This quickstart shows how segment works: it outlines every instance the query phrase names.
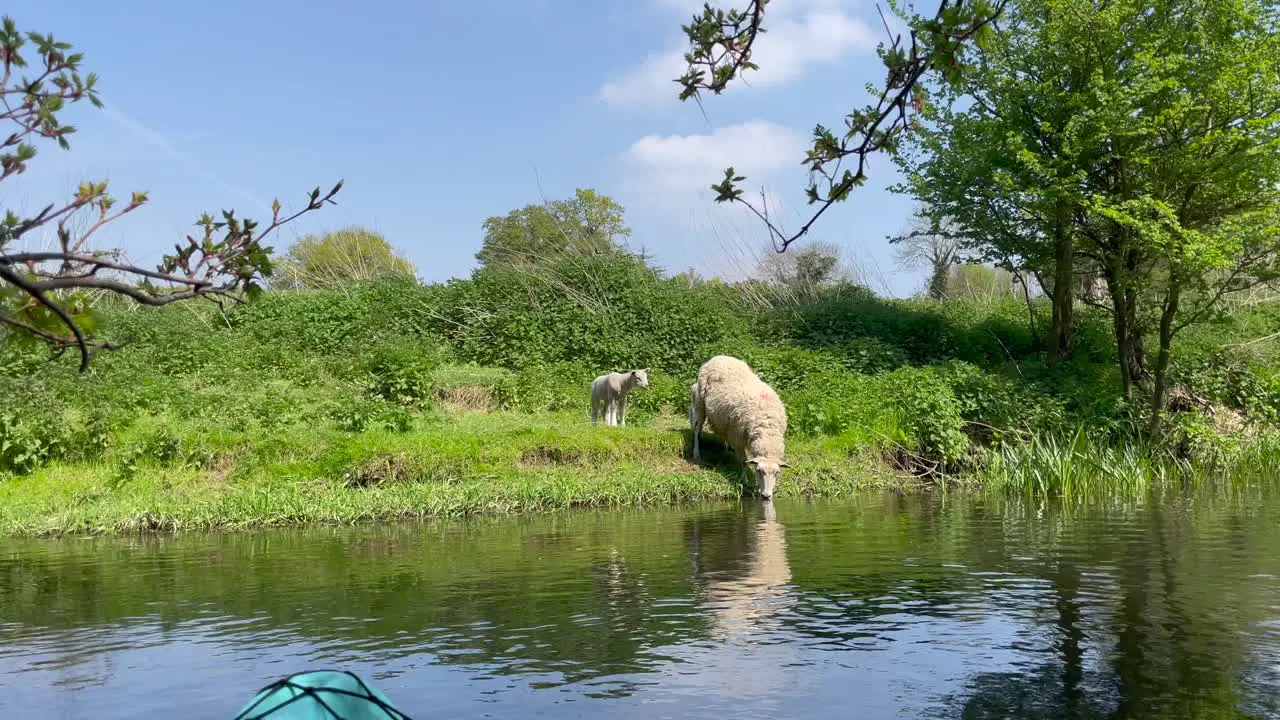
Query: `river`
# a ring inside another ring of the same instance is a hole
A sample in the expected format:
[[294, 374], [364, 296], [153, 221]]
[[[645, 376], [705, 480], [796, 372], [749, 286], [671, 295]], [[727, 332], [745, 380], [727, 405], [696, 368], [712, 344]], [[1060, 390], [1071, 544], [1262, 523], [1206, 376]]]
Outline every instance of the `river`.
[[570, 513], [539, 517], [157, 537], [0, 540], [0, 718], [230, 718], [265, 683], [298, 670], [330, 667], [355, 670], [414, 718], [1000, 718], [1141, 718], [1280, 717], [1280, 496], [1185, 495], [1075, 505], [945, 494], [885, 493], [834, 503], [792, 501], [673, 509]]

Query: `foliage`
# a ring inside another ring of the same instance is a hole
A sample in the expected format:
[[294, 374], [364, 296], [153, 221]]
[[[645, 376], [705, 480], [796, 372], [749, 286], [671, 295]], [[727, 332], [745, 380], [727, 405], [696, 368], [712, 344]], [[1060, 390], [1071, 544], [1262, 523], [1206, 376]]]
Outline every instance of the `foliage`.
[[432, 371], [448, 357], [438, 345], [409, 342], [388, 342], [375, 345], [367, 350], [361, 359], [365, 375], [364, 384], [369, 395], [382, 400], [409, 406], [419, 406], [428, 401], [434, 388]]
[[589, 257], [616, 252], [632, 231], [625, 225], [623, 208], [608, 196], [591, 189], [577, 189], [572, 199], [548, 201], [538, 205], [528, 205], [510, 212], [505, 216], [488, 218], [484, 223], [485, 234], [482, 247], [475, 257], [482, 266], [513, 265], [542, 262], [562, 254]]
[[[162, 305], [197, 297], [239, 299], [241, 294], [259, 292], [261, 281], [271, 273], [270, 248], [261, 244], [272, 232], [300, 216], [330, 203], [342, 185], [341, 181], [323, 196], [317, 186], [302, 209], [284, 216], [279, 201], [274, 201], [271, 222], [262, 230], [254, 220], [236, 218], [233, 211], [223, 211], [221, 221], [206, 213], [196, 224], [203, 231], [195, 237], [189, 235], [152, 270], [119, 261], [117, 252], [92, 249], [87, 243], [97, 230], [142, 206], [148, 200], [145, 192], [134, 192], [127, 204], [120, 208], [105, 182], [83, 182], [67, 204], [50, 203], [34, 216], [24, 217], [9, 208], [0, 222], [0, 325], [7, 326], [3, 341], [32, 341], [44, 344], [59, 353], [73, 347], [80, 353], [80, 370], [86, 370], [95, 349], [114, 349], [117, 345], [96, 338], [96, 321], [89, 308], [86, 290], [108, 291], [147, 305]], [[0, 59], [3, 63], [0, 94], [5, 100], [0, 122], [14, 127], [0, 146], [0, 182], [25, 171], [37, 152], [33, 138], [54, 139], [62, 149], [69, 149], [68, 138], [76, 129], [61, 122], [58, 115], [70, 104], [86, 100], [100, 108], [96, 74], [80, 75], [83, 54], [71, 52], [72, 46], [47, 34], [20, 31], [7, 15], [0, 30]], [[17, 245], [42, 228], [53, 231], [58, 249], [50, 251], [25, 251]], [[14, 77], [29, 65], [24, 49], [29, 43], [36, 50], [35, 75]], [[93, 220], [84, 231], [74, 231], [69, 222], [86, 210]]]
[[964, 263], [950, 266], [946, 281], [945, 297], [950, 298], [964, 297], [977, 298], [988, 298], [1013, 295], [1015, 290], [1013, 276], [1006, 270], [979, 263]]
[[[1099, 3], [1092, 0], [1026, 0], [1010, 6], [1001, 32], [977, 66], [962, 72], [962, 83], [940, 87], [944, 101], [926, 115], [932, 123], [907, 144], [898, 160], [910, 177], [904, 188], [925, 203], [933, 217], [953, 219], [966, 247], [1009, 269], [1030, 271], [1053, 290], [1054, 344], [1062, 356], [1070, 355], [1072, 288], [1080, 275], [1105, 278], [1107, 297], [1093, 299], [1111, 312], [1123, 397], [1140, 390], [1148, 399], [1148, 432], [1155, 436], [1165, 412], [1175, 336], [1219, 312], [1225, 297], [1276, 279], [1280, 260], [1280, 152], [1280, 12], [1271, 3], [1216, 0], [1168, 0], [1155, 8], [1144, 2]], [[1152, 357], [1146, 349], [1153, 338], [1157, 349]]]
[[[31, 349], [8, 345], [0, 354], [0, 471], [6, 478], [82, 471], [108, 499], [153, 492], [162, 477], [185, 478], [215, 495], [250, 478], [274, 488], [394, 471], [427, 478], [460, 508], [484, 500], [531, 508], [540, 491], [518, 502], [499, 498], [504, 484], [461, 497], [450, 483], [485, 483], [513, 472], [486, 461], [488, 435], [467, 435], [482, 416], [539, 435], [521, 436], [521, 466], [552, 467], [581, 484], [590, 453], [571, 459], [555, 437], [590, 437], [588, 407], [590, 379], [609, 370], [649, 366], [651, 387], [631, 393], [627, 431], [658, 439], [644, 462], [674, 487], [691, 481], [680, 455], [689, 386], [702, 362], [718, 352], [741, 356], [781, 394], [790, 416], [788, 445], [810, 460], [814, 484], [879, 474], [888, 466], [913, 472], [965, 473], [980, 469], [991, 455], [1076, 425], [1120, 443], [1132, 437], [1115, 384], [1106, 315], [1082, 315], [1081, 356], [1071, 364], [1047, 364], [1026, 322], [1026, 303], [1019, 299], [889, 300], [843, 286], [824, 287], [803, 301], [760, 306], [754, 285], [658, 278], [636, 258], [621, 254], [605, 258], [545, 263], [537, 274], [510, 267], [483, 268], [468, 279], [432, 286], [395, 278], [355, 284], [339, 290], [273, 291], [224, 313], [204, 304], [143, 309], [112, 301], [99, 306], [105, 331], [135, 341], [80, 374], [68, 362], [47, 362]], [[1258, 344], [1218, 351], [1263, 336], [1275, 323], [1275, 309], [1266, 304], [1234, 311], [1229, 321], [1197, 329], [1175, 368], [1178, 380], [1256, 426], [1274, 421], [1277, 354]], [[1190, 452], [1238, 457], [1254, 441], [1224, 442], [1221, 429], [1178, 418]], [[712, 474], [736, 484], [736, 467], [726, 455]], [[415, 479], [386, 484], [418, 502]], [[614, 497], [600, 485], [589, 485], [594, 498]]]
[[278, 262], [271, 285], [284, 289], [340, 288], [355, 283], [389, 277], [415, 278], [416, 271], [412, 263], [397, 252], [382, 235], [362, 228], [353, 226], [318, 236], [310, 233], [294, 243]]
[[471, 279], [451, 282], [444, 290], [441, 309], [426, 319], [429, 329], [448, 339], [463, 360], [510, 368], [559, 362], [578, 362], [597, 368], [647, 367], [675, 371], [705, 360], [710, 349], [728, 342], [743, 326], [733, 305], [723, 301], [714, 287], [692, 291], [678, 280], [658, 279], [645, 265], [631, 255], [588, 258], [564, 257], [546, 261], [539, 268], [496, 266], [479, 269]]

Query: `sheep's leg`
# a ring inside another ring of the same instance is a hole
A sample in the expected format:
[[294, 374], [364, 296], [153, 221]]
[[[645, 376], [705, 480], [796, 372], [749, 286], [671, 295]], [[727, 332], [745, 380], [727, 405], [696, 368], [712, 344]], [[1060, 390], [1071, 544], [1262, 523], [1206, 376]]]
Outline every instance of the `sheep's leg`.
[[619, 400], [620, 425], [625, 426], [626, 424], [626, 406], [627, 400], [626, 396], [622, 396]]
[[617, 426], [617, 409], [616, 402], [612, 397], [607, 400], [606, 412], [606, 425], [611, 426]]
[[700, 460], [700, 434], [705, 418], [705, 409], [701, 406], [700, 399], [695, 386], [691, 390], [691, 398], [689, 416], [690, 425], [692, 433], [692, 449], [693, 459], [696, 461]]

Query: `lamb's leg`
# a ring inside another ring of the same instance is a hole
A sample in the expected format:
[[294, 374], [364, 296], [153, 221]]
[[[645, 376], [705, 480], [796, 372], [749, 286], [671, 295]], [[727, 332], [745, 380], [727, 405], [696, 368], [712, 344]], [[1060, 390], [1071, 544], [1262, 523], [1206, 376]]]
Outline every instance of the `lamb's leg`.
[[616, 401], [611, 397], [607, 399], [606, 413], [606, 425], [611, 426], [616, 426], [617, 422], [617, 410]]
[[626, 416], [626, 411], [627, 397], [624, 395], [619, 398], [620, 425], [625, 426], [626, 424], [625, 418]]

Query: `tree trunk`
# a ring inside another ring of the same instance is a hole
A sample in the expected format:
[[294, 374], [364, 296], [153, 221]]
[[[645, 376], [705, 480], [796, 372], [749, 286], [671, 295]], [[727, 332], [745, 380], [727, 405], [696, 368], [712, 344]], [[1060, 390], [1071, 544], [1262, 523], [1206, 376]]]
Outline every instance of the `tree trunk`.
[[1132, 252], [1125, 252], [1123, 258], [1109, 257], [1105, 268], [1107, 285], [1112, 299], [1113, 325], [1122, 384], [1122, 395], [1127, 401], [1131, 398], [1135, 386], [1141, 387], [1148, 375], [1142, 338], [1137, 319], [1137, 292], [1131, 287], [1129, 267], [1137, 264]]
[[1052, 317], [1051, 358], [1058, 360], [1069, 358], [1073, 351], [1073, 312], [1074, 248], [1073, 239], [1063, 219], [1063, 213], [1059, 213], [1054, 232], [1055, 261], [1052, 300]]
[[1154, 372], [1154, 387], [1151, 400], [1151, 417], [1148, 435], [1154, 440], [1160, 430], [1161, 416], [1167, 402], [1167, 372], [1171, 357], [1171, 345], [1174, 333], [1173, 323], [1177, 313], [1180, 299], [1180, 290], [1176, 278], [1171, 277], [1168, 295], [1163, 305], [1159, 331], [1159, 349]]
[[928, 296], [932, 299], [941, 301], [945, 299], [947, 288], [947, 282], [951, 266], [950, 262], [938, 262], [934, 264], [928, 287]]
[[1024, 298], [1027, 308], [1029, 326], [1033, 347], [1040, 348], [1040, 342], [1036, 326], [1034, 308], [1032, 304], [1030, 296], [1029, 284], [1026, 273], [1019, 271], [1014, 273], [1014, 278], [1022, 285]]
[[1067, 718], [1084, 718], [1087, 698], [1084, 688], [1085, 632], [1079, 627], [1081, 619], [1081, 604], [1078, 598], [1081, 572], [1073, 562], [1060, 562], [1056, 582], [1058, 619], [1057, 623], [1058, 637], [1056, 641], [1061, 656], [1063, 668], [1063, 702]]

